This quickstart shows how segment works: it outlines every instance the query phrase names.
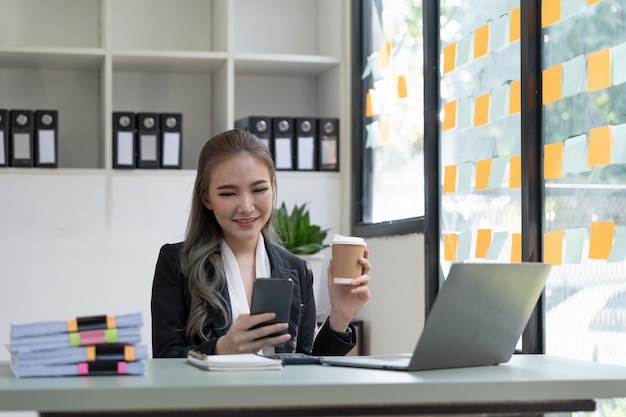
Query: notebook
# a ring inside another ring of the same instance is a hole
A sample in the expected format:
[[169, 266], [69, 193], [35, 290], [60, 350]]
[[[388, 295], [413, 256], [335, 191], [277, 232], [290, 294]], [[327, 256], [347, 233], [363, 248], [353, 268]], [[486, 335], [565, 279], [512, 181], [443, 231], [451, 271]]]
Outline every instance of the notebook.
[[422, 333], [412, 354], [375, 355], [369, 356], [321, 357], [321, 364], [330, 365], [411, 371], [493, 365], [510, 361], [520, 337], [539, 299], [552, 266], [544, 263], [512, 263], [506, 264], [484, 263], [454, 263], [451, 267], [448, 277], [443, 283], [424, 324]]

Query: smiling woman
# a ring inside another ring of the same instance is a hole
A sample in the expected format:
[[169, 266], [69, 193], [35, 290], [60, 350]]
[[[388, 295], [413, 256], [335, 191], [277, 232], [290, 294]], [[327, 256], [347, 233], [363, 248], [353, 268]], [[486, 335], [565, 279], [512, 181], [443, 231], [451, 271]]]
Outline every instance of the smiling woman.
[[[362, 273], [351, 286], [336, 286], [329, 288], [331, 307], [328, 318], [315, 337], [315, 330], [317, 321], [313, 290], [313, 274], [304, 260], [284, 248], [277, 236], [273, 209], [276, 193], [276, 177], [271, 155], [263, 143], [249, 132], [233, 129], [210, 138], [201, 151], [192, 199], [191, 211], [184, 242], [163, 245], [159, 254], [152, 289], [153, 357], [185, 357], [191, 349], [207, 354], [266, 353], [296, 352], [320, 355], [344, 355], [356, 345], [356, 334], [351, 324], [352, 318], [369, 299], [368, 274], [370, 267], [366, 254], [360, 261]], [[274, 320], [274, 313], [249, 314], [253, 285], [256, 278], [288, 278], [295, 282], [289, 323], [265, 323]]]

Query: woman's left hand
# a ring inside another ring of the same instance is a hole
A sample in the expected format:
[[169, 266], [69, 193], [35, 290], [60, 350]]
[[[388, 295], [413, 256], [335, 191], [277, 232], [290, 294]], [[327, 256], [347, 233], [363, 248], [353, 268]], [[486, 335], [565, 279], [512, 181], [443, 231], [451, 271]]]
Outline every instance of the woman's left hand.
[[362, 266], [362, 275], [356, 278], [349, 284], [335, 284], [333, 279], [332, 258], [327, 269], [328, 275], [328, 284], [329, 300], [331, 305], [331, 309], [329, 317], [329, 324], [332, 329], [338, 332], [345, 332], [353, 318], [361, 309], [370, 298], [370, 293], [368, 285], [370, 279], [369, 274], [371, 266], [368, 260], [369, 252], [366, 248], [363, 258], [359, 258], [359, 262]]

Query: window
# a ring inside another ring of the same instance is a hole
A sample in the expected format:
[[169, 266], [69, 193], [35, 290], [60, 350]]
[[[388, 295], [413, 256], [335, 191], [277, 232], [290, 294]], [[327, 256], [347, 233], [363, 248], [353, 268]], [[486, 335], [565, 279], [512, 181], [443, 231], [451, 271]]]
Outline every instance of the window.
[[362, 41], [360, 47], [355, 47], [354, 66], [362, 77], [354, 80], [355, 125], [353, 130], [355, 139], [355, 202], [355, 234], [366, 236], [401, 234], [421, 231], [420, 223], [424, 214], [424, 104], [422, 13], [421, 0], [367, 0], [354, 2], [356, 22], [354, 39]]

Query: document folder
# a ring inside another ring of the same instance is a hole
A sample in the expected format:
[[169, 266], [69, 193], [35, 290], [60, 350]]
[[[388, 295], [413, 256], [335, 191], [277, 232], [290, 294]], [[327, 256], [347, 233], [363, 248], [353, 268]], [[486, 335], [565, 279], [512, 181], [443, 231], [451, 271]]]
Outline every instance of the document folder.
[[182, 113], [162, 113], [160, 116], [160, 154], [161, 156], [160, 167], [167, 169], [182, 169]]
[[35, 167], [58, 167], [58, 111], [54, 110], [37, 110], [34, 115], [35, 127], [34, 143], [35, 159]]
[[295, 119], [296, 137], [295, 143], [296, 147], [296, 170], [312, 171], [317, 170], [317, 123], [315, 118], [300, 117]]
[[137, 168], [155, 169], [159, 167], [160, 154], [159, 139], [159, 114], [155, 113], [138, 113], [136, 122], [137, 124]]
[[10, 166], [15, 167], [32, 167], [34, 163], [33, 156], [33, 111], [29, 110], [10, 110], [10, 140], [9, 144], [10, 154]]
[[321, 118], [318, 120], [319, 144], [319, 171], [339, 171], [339, 119], [335, 118]]
[[293, 125], [293, 118], [281, 117], [274, 117], [272, 120], [272, 138], [273, 156], [276, 170], [294, 170], [294, 137], [295, 131]]
[[271, 117], [267, 116], [251, 116], [242, 118], [235, 121], [235, 127], [248, 131], [256, 136], [260, 141], [264, 143], [271, 153], [273, 154], [273, 149], [271, 145], [272, 136], [271, 127]]
[[8, 146], [9, 138], [9, 111], [5, 109], [0, 109], [0, 167], [6, 167], [9, 165], [8, 160], [9, 150]]
[[136, 135], [135, 120], [135, 114], [132, 112], [113, 112], [113, 168], [120, 169], [130, 169], [135, 168], [135, 139]]

